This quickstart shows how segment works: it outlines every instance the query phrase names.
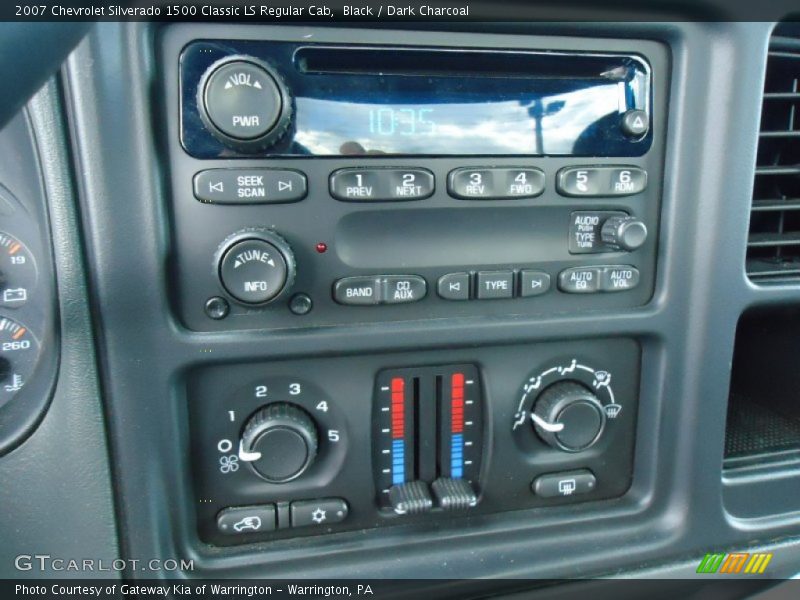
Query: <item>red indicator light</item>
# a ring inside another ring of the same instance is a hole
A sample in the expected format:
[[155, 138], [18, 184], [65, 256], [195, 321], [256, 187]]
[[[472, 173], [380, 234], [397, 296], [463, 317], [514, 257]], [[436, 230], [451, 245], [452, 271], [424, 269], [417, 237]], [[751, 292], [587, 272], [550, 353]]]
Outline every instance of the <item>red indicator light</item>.
[[322, 242], [320, 242], [316, 244], [316, 251], [321, 254], [326, 252], [328, 248], [327, 244]]

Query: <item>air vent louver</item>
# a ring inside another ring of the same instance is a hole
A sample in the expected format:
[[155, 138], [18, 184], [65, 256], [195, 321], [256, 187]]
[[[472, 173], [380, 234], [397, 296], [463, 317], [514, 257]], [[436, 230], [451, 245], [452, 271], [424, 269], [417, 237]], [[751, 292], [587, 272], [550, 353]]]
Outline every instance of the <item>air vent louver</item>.
[[762, 280], [772, 278], [800, 277], [800, 40], [787, 37], [773, 37], [768, 58], [760, 130], [747, 255], [747, 272], [752, 279]]

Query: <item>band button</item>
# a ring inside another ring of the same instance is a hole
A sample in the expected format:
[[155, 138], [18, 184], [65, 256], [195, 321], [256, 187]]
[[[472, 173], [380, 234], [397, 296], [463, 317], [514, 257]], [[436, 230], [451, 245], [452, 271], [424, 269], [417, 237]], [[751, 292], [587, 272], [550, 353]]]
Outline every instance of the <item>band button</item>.
[[377, 305], [380, 301], [380, 279], [377, 277], [360, 277], [350, 277], [341, 279], [335, 282], [334, 286], [333, 295], [336, 302], [345, 305]]

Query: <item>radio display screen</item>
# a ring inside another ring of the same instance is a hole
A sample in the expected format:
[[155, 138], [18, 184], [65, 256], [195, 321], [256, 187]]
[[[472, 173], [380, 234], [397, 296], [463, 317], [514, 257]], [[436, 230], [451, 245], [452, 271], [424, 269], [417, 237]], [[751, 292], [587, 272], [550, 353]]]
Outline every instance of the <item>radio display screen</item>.
[[480, 156], [640, 156], [650, 148], [652, 131], [635, 140], [622, 130], [625, 111], [642, 110], [650, 114], [650, 66], [641, 56], [629, 55], [477, 50], [449, 50], [432, 48], [340, 46], [231, 40], [194, 42], [186, 48], [182, 57], [183, 110], [182, 139], [187, 151], [198, 157], [225, 156], [229, 151], [203, 132], [196, 110], [197, 80], [214, 61], [233, 54], [253, 56], [273, 68], [292, 97], [292, 122], [281, 139], [262, 152], [263, 156], [371, 156], [375, 155]]
[[382, 93], [364, 93], [367, 101], [327, 94], [316, 97], [298, 97], [294, 139], [298, 152], [319, 155], [382, 154], [439, 155], [506, 155], [581, 154], [588, 151], [594, 138], [607, 136], [606, 129], [616, 129], [618, 116], [626, 110], [625, 100], [616, 84], [603, 82], [569, 91], [547, 90], [541, 81], [515, 80], [510, 82], [475, 80], [465, 82], [443, 78], [426, 80], [431, 86], [431, 90], [403, 91], [384, 84]]

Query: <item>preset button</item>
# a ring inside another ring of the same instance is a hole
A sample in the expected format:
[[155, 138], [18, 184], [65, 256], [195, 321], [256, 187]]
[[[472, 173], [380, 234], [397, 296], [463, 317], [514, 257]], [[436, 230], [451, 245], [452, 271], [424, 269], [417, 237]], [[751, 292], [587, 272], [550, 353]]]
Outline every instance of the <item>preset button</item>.
[[448, 192], [451, 196], [461, 199], [490, 199], [495, 200], [536, 197], [544, 191], [545, 177], [541, 170], [534, 168], [527, 168], [505, 167], [503, 168], [461, 168], [451, 171], [448, 176]]
[[435, 189], [435, 185], [433, 173], [425, 169], [415, 168], [399, 169], [391, 168], [375, 168], [371, 169], [349, 168], [335, 171], [331, 174], [329, 182], [331, 195], [338, 200], [358, 202], [381, 201], [399, 201], [420, 200], [431, 196]]

